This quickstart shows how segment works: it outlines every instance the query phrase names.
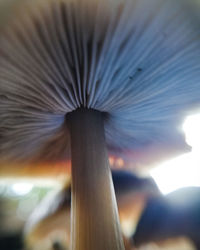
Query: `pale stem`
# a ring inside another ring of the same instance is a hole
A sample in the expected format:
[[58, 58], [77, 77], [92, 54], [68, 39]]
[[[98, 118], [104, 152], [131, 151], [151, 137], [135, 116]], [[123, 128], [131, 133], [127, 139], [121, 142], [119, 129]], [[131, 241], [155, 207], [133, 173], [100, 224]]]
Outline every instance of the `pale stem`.
[[109, 163], [105, 140], [103, 118], [101, 113], [95, 110], [79, 109], [68, 115], [68, 119], [71, 136], [72, 179], [72, 210], [71, 237], [71, 250], [124, 250], [124, 245], [120, 225], [116, 201]]

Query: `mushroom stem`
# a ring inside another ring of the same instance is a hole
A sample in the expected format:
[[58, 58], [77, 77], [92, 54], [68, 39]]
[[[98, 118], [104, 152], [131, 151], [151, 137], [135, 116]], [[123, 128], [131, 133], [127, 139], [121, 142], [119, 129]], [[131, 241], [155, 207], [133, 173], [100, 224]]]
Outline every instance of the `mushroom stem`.
[[93, 110], [79, 108], [68, 115], [70, 127], [71, 141], [72, 176], [72, 205], [71, 240], [71, 250], [124, 250], [124, 245], [120, 226], [117, 206], [108, 158], [105, 140], [103, 118], [101, 112]]

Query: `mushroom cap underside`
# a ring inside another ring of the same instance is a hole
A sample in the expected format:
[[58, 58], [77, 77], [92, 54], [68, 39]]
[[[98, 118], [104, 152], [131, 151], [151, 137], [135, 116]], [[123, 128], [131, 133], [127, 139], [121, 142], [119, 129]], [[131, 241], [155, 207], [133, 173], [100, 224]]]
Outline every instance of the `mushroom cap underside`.
[[122, 156], [126, 159], [131, 159], [132, 165], [141, 165], [161, 158], [167, 154], [173, 154], [189, 150], [180, 127], [185, 115], [200, 104], [200, 36], [199, 27], [200, 21], [196, 13], [200, 6], [196, 1], [172, 0], [131, 0], [112, 1], [78, 0], [72, 1], [68, 0], [32, 2], [26, 12], [18, 11], [12, 20], [1, 30], [0, 45], [0, 155], [1, 162], [48, 161], [62, 161], [70, 156], [70, 137], [67, 124], [67, 114], [81, 107], [101, 111], [104, 120], [106, 140], [110, 154]]

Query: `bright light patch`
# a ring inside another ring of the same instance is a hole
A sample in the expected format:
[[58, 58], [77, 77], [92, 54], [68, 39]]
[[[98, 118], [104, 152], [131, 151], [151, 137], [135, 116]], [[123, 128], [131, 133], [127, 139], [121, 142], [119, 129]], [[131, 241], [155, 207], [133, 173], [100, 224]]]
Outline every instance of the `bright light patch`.
[[126, 237], [131, 237], [132, 233], [135, 231], [135, 227], [136, 227], [133, 222], [132, 220], [128, 219], [124, 219], [121, 221], [121, 225], [124, 233]]
[[190, 186], [200, 186], [200, 157], [191, 153], [186, 154], [171, 160], [164, 163], [158, 167], [152, 170], [150, 174], [154, 178], [162, 193], [165, 194], [169, 193], [179, 188]]
[[28, 194], [33, 188], [33, 184], [29, 183], [21, 182], [17, 183], [16, 183], [11, 186], [12, 192], [19, 196]]
[[62, 186], [63, 188], [64, 183], [68, 183], [66, 182], [70, 180], [63, 179], [63, 180], [59, 178], [57, 181], [57, 179], [37, 178], [0, 178], [0, 196], [21, 196], [26, 195], [32, 191], [34, 187], [38, 188], [42, 188], [49, 189], [53, 188], [56, 189], [60, 189]]
[[59, 188], [63, 186], [68, 180], [69, 182], [68, 178], [66, 181], [66, 178], [62, 180], [61, 179], [43, 178], [0, 178], [0, 187], [5, 186], [10, 186], [12, 185], [24, 183], [34, 185], [32, 186], [43, 187], [52, 187]]
[[192, 115], [186, 118], [184, 123], [183, 125], [183, 129], [186, 135], [186, 140], [188, 144], [192, 146], [193, 150], [193, 151], [197, 151], [197, 149], [200, 153], [200, 114], [195, 114], [197, 115]]
[[183, 129], [186, 135], [186, 142], [192, 146], [192, 152], [182, 155], [174, 159], [170, 160], [151, 170], [150, 174], [155, 180], [162, 193], [165, 194], [169, 193], [175, 190], [183, 187], [192, 186], [200, 186], [200, 114], [196, 114], [198, 115], [189, 116], [185, 121], [183, 125]]

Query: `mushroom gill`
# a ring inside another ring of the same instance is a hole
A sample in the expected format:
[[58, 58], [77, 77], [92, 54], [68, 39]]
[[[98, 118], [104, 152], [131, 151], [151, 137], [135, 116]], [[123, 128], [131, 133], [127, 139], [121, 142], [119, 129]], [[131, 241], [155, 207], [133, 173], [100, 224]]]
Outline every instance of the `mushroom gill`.
[[196, 1], [172, 0], [68, 0], [49, 0], [45, 1], [34, 1], [23, 5], [21, 11], [17, 11], [12, 20], [1, 30], [0, 48], [0, 158], [2, 163], [34, 161], [58, 161], [69, 157], [71, 148], [72, 168], [72, 250], [124, 250], [108, 160], [107, 151], [116, 153], [141, 149], [154, 144], [161, 146], [166, 144], [185, 145], [184, 139], [178, 129], [185, 113], [200, 103], [200, 44], [199, 19], [195, 12], [200, 8]]

